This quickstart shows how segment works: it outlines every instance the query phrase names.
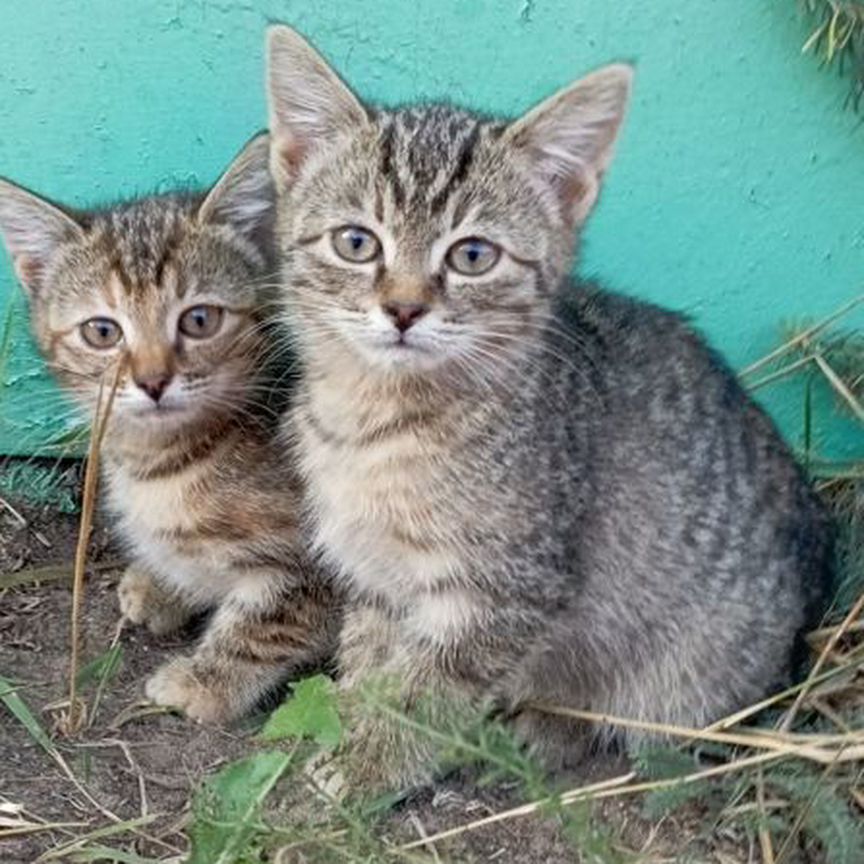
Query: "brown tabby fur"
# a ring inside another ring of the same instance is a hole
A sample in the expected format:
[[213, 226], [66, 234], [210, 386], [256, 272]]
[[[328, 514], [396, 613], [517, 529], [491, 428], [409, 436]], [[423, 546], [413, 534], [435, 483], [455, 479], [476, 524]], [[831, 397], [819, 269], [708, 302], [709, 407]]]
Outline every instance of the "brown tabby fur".
[[[176, 707], [198, 721], [227, 721], [245, 712], [297, 670], [324, 662], [331, 653], [341, 617], [332, 587], [304, 550], [298, 507], [300, 489], [284, 448], [276, 436], [275, 413], [264, 399], [273, 388], [261, 367], [262, 354], [274, 352], [274, 334], [267, 320], [272, 192], [266, 165], [267, 142], [264, 135], [251, 143], [207, 196], [168, 195], [86, 213], [66, 212], [8, 182], [0, 181], [0, 228], [31, 301], [33, 330], [42, 352], [62, 386], [92, 413], [101, 381], [110, 380], [121, 357], [129, 370], [118, 388], [103, 450], [105, 498], [134, 560], [118, 587], [121, 609], [128, 618], [161, 634], [177, 629], [198, 611], [214, 610], [195, 654], [165, 663], [146, 683], [146, 694], [158, 704]], [[182, 312], [203, 302], [225, 308], [222, 328], [208, 339], [185, 338], [176, 325]], [[115, 348], [94, 349], [81, 337], [79, 325], [97, 315], [121, 321], [124, 337]], [[147, 381], [171, 379], [159, 401], [143, 390]]]

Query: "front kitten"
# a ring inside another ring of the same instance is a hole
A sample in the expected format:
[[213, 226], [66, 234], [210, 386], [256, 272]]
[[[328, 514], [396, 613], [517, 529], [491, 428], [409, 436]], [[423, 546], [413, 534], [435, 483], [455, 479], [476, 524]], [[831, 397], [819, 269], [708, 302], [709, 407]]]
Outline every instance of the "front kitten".
[[[271, 32], [269, 71], [273, 171], [281, 197], [279, 240], [286, 264], [283, 301], [299, 335], [304, 381], [293, 413], [320, 547], [352, 589], [355, 607], [347, 614], [339, 660], [346, 688], [380, 675], [399, 680], [405, 704], [471, 711], [491, 704], [510, 714], [525, 737], [554, 763], [578, 757], [585, 729], [538, 709], [541, 702], [697, 728], [759, 697], [786, 678], [796, 638], [815, 607], [829, 576], [830, 536], [825, 515], [770, 421], [742, 391], [724, 364], [678, 316], [568, 280], [576, 231], [592, 210], [624, 111], [631, 75], [628, 67], [609, 66], [560, 92], [516, 122], [489, 122], [446, 105], [384, 112], [365, 108], [300, 36], [281, 27]], [[432, 741], [391, 720], [359, 715], [345, 761], [355, 785], [410, 784], [432, 777], [436, 758]]]
[[195, 653], [162, 666], [146, 684], [147, 695], [157, 703], [177, 707], [199, 721], [226, 721], [250, 709], [265, 693], [302, 667], [323, 662], [331, 652], [340, 617], [330, 584], [304, 552], [299, 523], [299, 488], [267, 404], [262, 358], [275, 350], [268, 319], [273, 193], [267, 169], [267, 138], [254, 138], [207, 196], [169, 195], [86, 213], [67, 212], [8, 182], [0, 181], [0, 228], [31, 301], [32, 323], [38, 344], [58, 380], [89, 413], [93, 411], [101, 381], [109, 385], [121, 357], [129, 370], [118, 387], [104, 445], [103, 465], [107, 502], [135, 559], [118, 588], [123, 613], [161, 634], [179, 627], [196, 611], [217, 607]]

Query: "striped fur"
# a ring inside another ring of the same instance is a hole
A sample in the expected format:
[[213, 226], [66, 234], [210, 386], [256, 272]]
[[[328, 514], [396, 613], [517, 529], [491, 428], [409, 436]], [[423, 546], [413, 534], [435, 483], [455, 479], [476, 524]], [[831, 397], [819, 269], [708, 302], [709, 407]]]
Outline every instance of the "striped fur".
[[[267, 169], [267, 141], [260, 137], [250, 144], [209, 194], [150, 197], [90, 213], [67, 214], [11, 184], [0, 183], [0, 225], [31, 298], [33, 330], [51, 369], [86, 413], [92, 412], [101, 381], [109, 380], [120, 356], [129, 368], [117, 391], [104, 448], [105, 499], [133, 560], [118, 589], [121, 609], [130, 619], [163, 634], [182, 625], [195, 611], [215, 610], [195, 654], [166, 663], [146, 682], [146, 693], [157, 703], [179, 707], [197, 721], [227, 721], [245, 712], [286, 677], [329, 658], [340, 619], [339, 604], [328, 579], [305, 551], [299, 514], [300, 487], [287, 451], [276, 434], [277, 387], [264, 361], [279, 345], [270, 320], [273, 193]], [[224, 308], [223, 328], [207, 340], [184, 337], [177, 325], [182, 312], [203, 302]], [[109, 317], [122, 324], [124, 339], [113, 350], [94, 349], [82, 338], [79, 323], [95, 316]], [[138, 384], [157, 375], [171, 378], [158, 403]]]
[[[285, 314], [298, 334], [304, 382], [287, 428], [297, 437], [318, 546], [353, 593], [339, 652], [343, 681], [349, 692], [380, 675], [398, 679], [406, 706], [431, 693], [440, 712], [497, 708], [512, 717], [521, 734], [554, 765], [577, 758], [586, 735], [578, 725], [537, 711], [539, 701], [661, 722], [700, 726], [760, 696], [786, 679], [797, 635], [817, 607], [830, 571], [830, 531], [822, 509], [767, 416], [744, 394], [727, 368], [683, 320], [669, 312], [569, 280], [577, 230], [596, 199], [626, 103], [630, 71], [610, 66], [563, 90], [514, 123], [492, 122], [448, 106], [382, 111], [364, 108], [308, 44], [288, 28], [275, 28], [270, 39], [271, 168], [280, 194], [277, 237], [284, 265]], [[356, 786], [418, 783], [433, 776], [437, 757], [430, 742], [383, 718], [360, 714], [343, 762]], [[447, 250], [470, 236], [493, 241], [501, 256], [484, 275], [464, 276], [451, 265]], [[334, 250], [333, 232], [350, 224], [375, 233], [382, 252], [367, 263], [351, 263]], [[408, 330], [386, 309], [396, 301], [419, 313]]]

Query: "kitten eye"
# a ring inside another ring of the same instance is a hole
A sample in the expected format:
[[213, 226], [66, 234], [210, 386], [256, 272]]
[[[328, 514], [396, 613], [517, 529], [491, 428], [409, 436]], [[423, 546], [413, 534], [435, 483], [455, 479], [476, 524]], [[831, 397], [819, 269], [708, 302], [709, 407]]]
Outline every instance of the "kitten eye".
[[380, 254], [381, 246], [377, 237], [371, 232], [359, 226], [345, 226], [332, 232], [331, 238], [334, 251], [344, 260], [354, 263], [365, 263], [371, 261]]
[[446, 264], [453, 270], [461, 274], [471, 276], [481, 275], [489, 271], [500, 260], [501, 250], [497, 245], [481, 238], [472, 237], [454, 243], [449, 249], [445, 258]]
[[224, 316], [224, 308], [214, 305], [199, 305], [186, 310], [181, 316], [178, 323], [178, 329], [186, 336], [197, 339], [210, 338], [218, 332], [222, 324]]
[[120, 341], [123, 335], [120, 325], [111, 319], [103, 317], [96, 317], [83, 322], [80, 326], [80, 333], [85, 342], [92, 347], [99, 349], [106, 349], [116, 346]]

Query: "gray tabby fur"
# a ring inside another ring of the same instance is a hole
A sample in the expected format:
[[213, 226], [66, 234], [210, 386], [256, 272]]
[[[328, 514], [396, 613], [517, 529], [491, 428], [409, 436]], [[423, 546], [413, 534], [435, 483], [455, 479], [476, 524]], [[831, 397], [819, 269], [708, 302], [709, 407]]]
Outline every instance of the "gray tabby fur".
[[[594, 202], [626, 104], [630, 70], [610, 66], [560, 92], [521, 120], [508, 125], [443, 105], [391, 111], [365, 109], [305, 41], [288, 28], [274, 28], [270, 40], [271, 169], [280, 192], [277, 238], [283, 261], [285, 314], [296, 333], [304, 374], [297, 406], [284, 428], [297, 443], [318, 547], [340, 573], [355, 598], [343, 631], [340, 658], [343, 686], [349, 692], [379, 675], [395, 677], [406, 705], [430, 693], [450, 710], [494, 707], [507, 713], [528, 741], [554, 765], [577, 759], [588, 736], [578, 724], [536, 709], [539, 702], [698, 728], [787, 682], [797, 641], [818, 607], [830, 574], [831, 532], [824, 512], [769, 418], [743, 391], [727, 367], [680, 315], [569, 278], [577, 232]], [[353, 783], [360, 785], [423, 783], [435, 774], [435, 747], [388, 720], [357, 714], [343, 761]], [[490, 238], [503, 249], [501, 262], [484, 276], [464, 278], [444, 264], [444, 249], [466, 235]], [[347, 224], [360, 224], [380, 237], [383, 253], [371, 264], [350, 264], [333, 253], [331, 232]], [[392, 300], [424, 304], [424, 317], [401, 338], [381, 309]]]

